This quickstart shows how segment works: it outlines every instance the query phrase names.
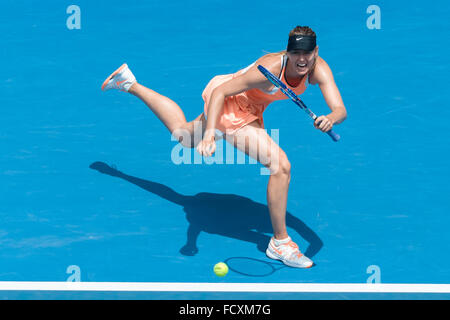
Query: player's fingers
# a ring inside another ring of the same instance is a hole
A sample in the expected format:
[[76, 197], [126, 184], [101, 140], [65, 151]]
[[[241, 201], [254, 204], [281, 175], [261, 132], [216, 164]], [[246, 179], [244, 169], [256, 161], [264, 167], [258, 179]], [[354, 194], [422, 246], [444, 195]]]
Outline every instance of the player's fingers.
[[332, 129], [333, 125], [330, 121], [330, 124], [329, 124], [327, 129], [326, 132], [330, 131]]
[[213, 153], [215, 149], [215, 145], [213, 141], [212, 143], [210, 143], [208, 144], [206, 149], [208, 157], [209, 155], [210, 157]]
[[200, 142], [197, 149], [198, 153], [202, 156], [204, 155], [204, 145], [203, 141], [201, 142]]
[[210, 150], [210, 145], [206, 143], [204, 147], [203, 154], [205, 157], [209, 157], [210, 155], [209, 148]]
[[319, 126], [320, 129], [323, 130], [324, 130], [324, 129], [326, 126], [328, 122], [326, 118], [324, 118], [321, 122]]
[[203, 156], [207, 157], [208, 155], [208, 150], [209, 146], [208, 143], [207, 143], [203, 141], [202, 142], [201, 150], [200, 154]]
[[322, 121], [323, 120], [323, 116], [319, 116], [321, 117], [317, 117], [314, 123], [315, 126], [318, 127]]
[[331, 125], [331, 121], [327, 118], [325, 116], [322, 122], [321, 121], [320, 127], [322, 130], [326, 130]]
[[325, 121], [328, 119], [324, 116], [320, 116], [316, 119], [315, 123], [315, 127], [321, 130], [322, 130], [322, 129], [324, 125], [324, 121]]
[[216, 148], [216, 144], [213, 142], [210, 149], [210, 155], [214, 154]]

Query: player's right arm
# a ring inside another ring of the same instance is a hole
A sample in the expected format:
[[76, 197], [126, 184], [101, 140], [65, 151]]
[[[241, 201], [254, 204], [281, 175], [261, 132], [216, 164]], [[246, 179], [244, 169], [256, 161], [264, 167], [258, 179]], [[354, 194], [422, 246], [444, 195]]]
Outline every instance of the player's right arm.
[[204, 156], [211, 156], [215, 150], [214, 136], [216, 125], [223, 108], [224, 102], [226, 97], [233, 96], [245, 91], [256, 88], [266, 90], [270, 89], [273, 85], [257, 68], [257, 65], [262, 65], [275, 74], [279, 74], [281, 67], [279, 55], [266, 55], [257, 60], [255, 64], [249, 68], [246, 72], [224, 83], [217, 87], [212, 91], [208, 106], [208, 114], [205, 133], [202, 140], [197, 147], [197, 151]]

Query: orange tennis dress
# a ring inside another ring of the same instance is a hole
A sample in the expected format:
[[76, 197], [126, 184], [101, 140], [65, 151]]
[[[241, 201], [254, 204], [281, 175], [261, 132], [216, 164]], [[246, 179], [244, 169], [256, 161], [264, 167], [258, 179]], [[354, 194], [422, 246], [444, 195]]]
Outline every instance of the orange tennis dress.
[[[227, 132], [232, 134], [233, 132], [255, 120], [259, 120], [262, 127], [264, 128], [263, 113], [267, 106], [274, 101], [288, 99], [275, 85], [271, 91], [264, 91], [256, 88], [225, 98], [223, 109], [216, 127], [224, 133]], [[232, 74], [220, 75], [213, 77], [203, 91], [202, 96], [204, 103], [204, 114], [207, 116], [209, 100], [214, 89], [223, 83], [244, 73], [256, 63], [252, 63], [251, 65]], [[307, 84], [307, 76], [304, 77], [298, 86], [292, 87], [287, 83], [284, 77], [287, 59], [287, 55], [281, 55], [282, 65], [281, 72], [279, 79], [298, 95], [302, 94], [306, 90]]]

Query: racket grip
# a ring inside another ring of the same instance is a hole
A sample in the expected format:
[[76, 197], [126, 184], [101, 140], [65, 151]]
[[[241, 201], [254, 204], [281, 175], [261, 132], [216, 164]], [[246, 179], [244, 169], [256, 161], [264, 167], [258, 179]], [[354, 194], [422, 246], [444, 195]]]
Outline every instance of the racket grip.
[[331, 130], [327, 132], [326, 132], [332, 139], [332, 140], [336, 142], [339, 141], [340, 137], [340, 135], [336, 133], [332, 130]]

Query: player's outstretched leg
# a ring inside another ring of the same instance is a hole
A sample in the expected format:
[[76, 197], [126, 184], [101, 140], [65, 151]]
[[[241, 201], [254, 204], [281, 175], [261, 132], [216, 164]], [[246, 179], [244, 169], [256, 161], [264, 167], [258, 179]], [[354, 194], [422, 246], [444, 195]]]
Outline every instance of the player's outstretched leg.
[[141, 99], [162, 122], [176, 139], [180, 141], [184, 146], [191, 147], [195, 147], [195, 143], [199, 139], [194, 139], [194, 133], [196, 128], [202, 131], [206, 126], [205, 117], [201, 114], [191, 122], [187, 122], [184, 114], [181, 108], [172, 100], [138, 83], [135, 77], [129, 68], [127, 64], [124, 64], [116, 70], [103, 82], [102, 89], [104, 91], [115, 89], [130, 93]]

